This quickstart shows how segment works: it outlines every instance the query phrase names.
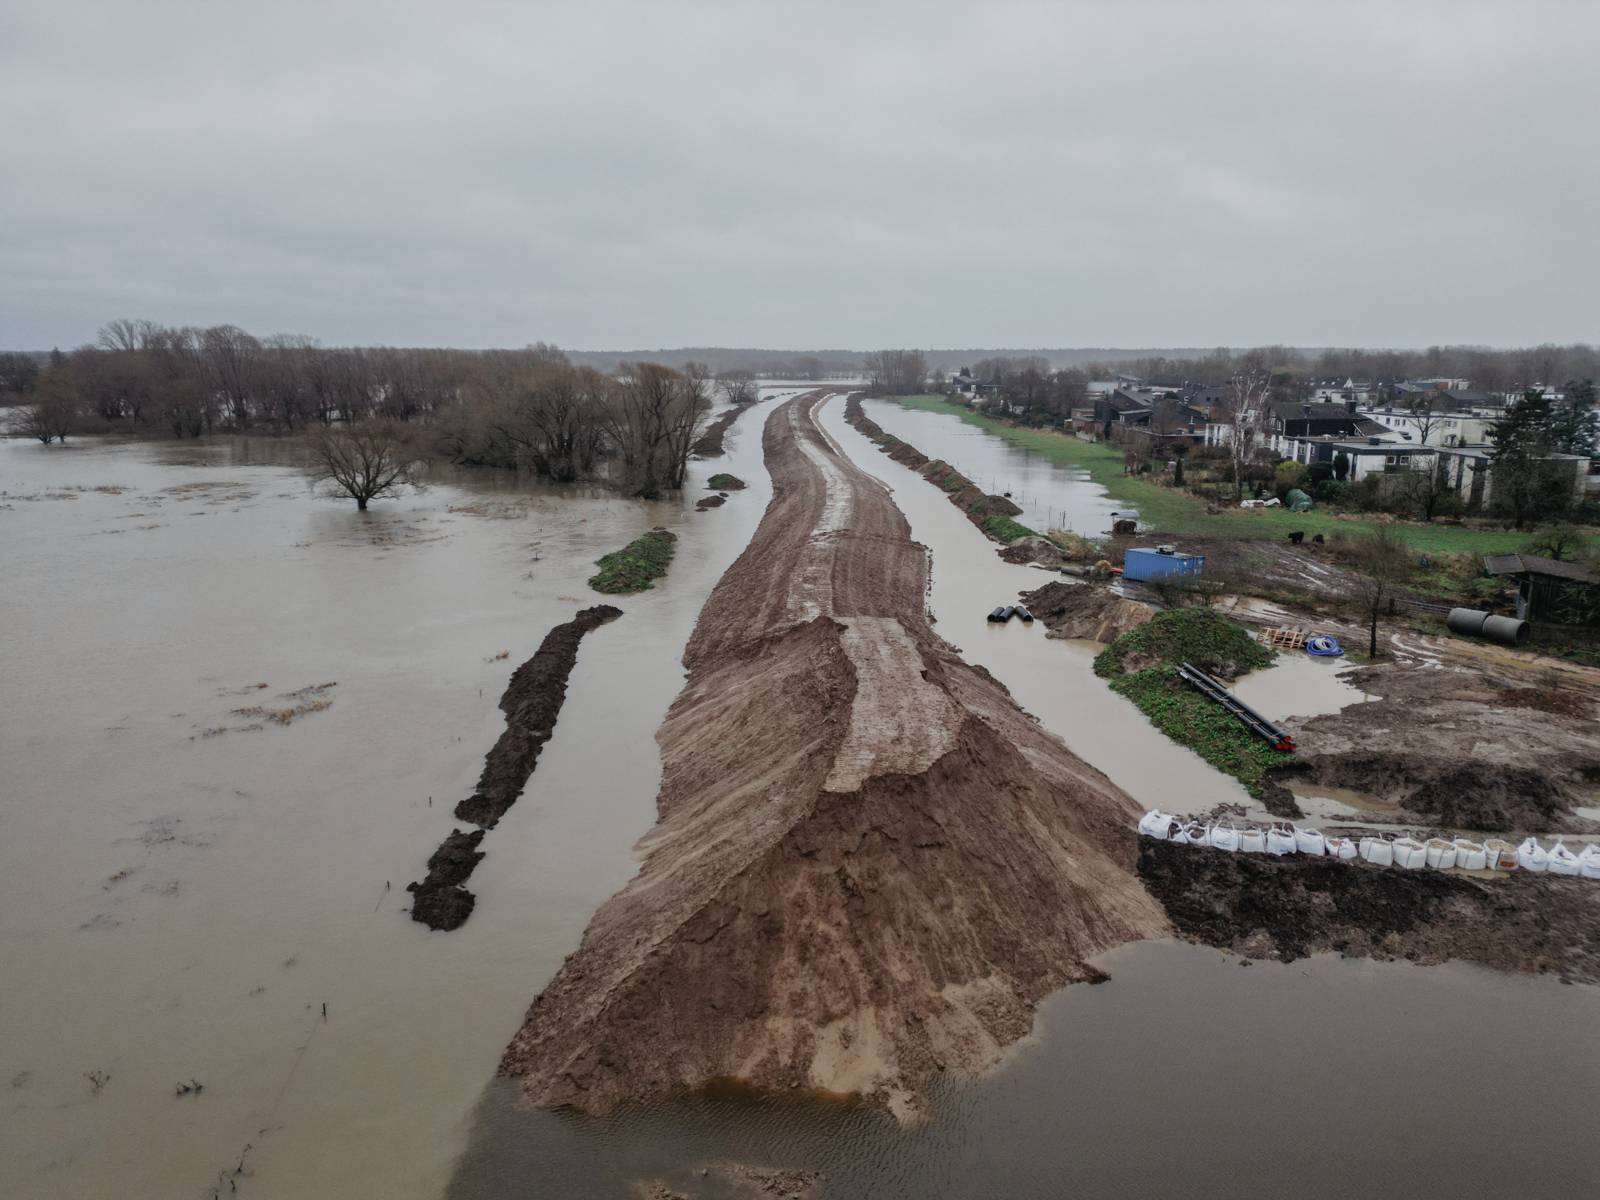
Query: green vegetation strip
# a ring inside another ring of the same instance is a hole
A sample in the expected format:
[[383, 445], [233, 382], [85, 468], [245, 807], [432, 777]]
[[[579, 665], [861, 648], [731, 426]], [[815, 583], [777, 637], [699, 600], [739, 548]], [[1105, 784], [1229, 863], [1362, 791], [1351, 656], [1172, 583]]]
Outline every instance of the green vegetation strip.
[[1143, 523], [1161, 531], [1239, 538], [1284, 538], [1289, 532], [1363, 534], [1383, 525], [1393, 530], [1413, 548], [1425, 552], [1491, 553], [1518, 549], [1526, 539], [1526, 533], [1399, 521], [1378, 521], [1357, 517], [1343, 518], [1323, 509], [1301, 514], [1279, 508], [1246, 510], [1227, 507], [1214, 514], [1206, 512], [1206, 500], [1191, 493], [1123, 474], [1124, 454], [1113, 444], [1087, 442], [1057, 430], [1023, 428], [976, 412], [970, 408], [935, 396], [895, 397], [904, 407], [953, 415], [1062, 466], [1083, 470], [1113, 497], [1136, 508]]
[[983, 519], [980, 525], [984, 532], [992, 538], [1008, 544], [1022, 537], [1034, 536], [1035, 531], [1006, 516], [996, 515]]
[[1112, 689], [1132, 701], [1158, 729], [1174, 741], [1189, 747], [1214, 767], [1238, 779], [1252, 796], [1260, 798], [1264, 777], [1271, 768], [1294, 761], [1293, 753], [1275, 750], [1233, 716], [1179, 679], [1173, 666], [1164, 665], [1121, 676], [1111, 681]]
[[[1167, 610], [1115, 640], [1096, 657], [1094, 671], [1109, 680], [1111, 688], [1134, 703], [1156, 727], [1174, 741], [1189, 747], [1216, 768], [1238, 779], [1252, 796], [1260, 797], [1266, 771], [1294, 760], [1291, 753], [1275, 750], [1226, 710], [1197, 692], [1177, 675], [1177, 664], [1186, 660], [1207, 671], [1230, 676], [1270, 664], [1275, 653], [1255, 640], [1244, 627], [1206, 608]], [[1130, 662], [1139, 668], [1127, 674], [1124, 666]]]
[[711, 476], [707, 481], [707, 488], [714, 490], [738, 490], [746, 487], [745, 482], [732, 474], [724, 473], [719, 473]]
[[659, 528], [642, 535], [621, 550], [605, 555], [596, 561], [601, 570], [588, 580], [589, 585], [599, 592], [611, 594], [628, 594], [650, 589], [654, 580], [665, 575], [675, 552], [676, 535]]

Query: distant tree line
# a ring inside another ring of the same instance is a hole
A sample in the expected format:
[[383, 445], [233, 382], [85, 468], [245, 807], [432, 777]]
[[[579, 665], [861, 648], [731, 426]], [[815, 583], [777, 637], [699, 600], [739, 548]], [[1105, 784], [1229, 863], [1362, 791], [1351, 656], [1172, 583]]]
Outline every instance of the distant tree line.
[[1298, 399], [1298, 391], [1314, 381], [1350, 379], [1379, 384], [1422, 378], [1466, 379], [1476, 389], [1491, 393], [1515, 393], [1536, 385], [1557, 386], [1568, 380], [1600, 377], [1600, 349], [1587, 344], [1545, 345], [1530, 348], [1502, 349], [1468, 346], [1433, 346], [1423, 350], [1328, 349], [1314, 354], [1279, 345], [1240, 351], [1220, 348], [1206, 355], [1191, 357], [1150, 356], [1092, 361], [1085, 368], [1092, 378], [1107, 379], [1123, 373], [1153, 384], [1177, 386], [1187, 382], [1208, 386], [1225, 386], [1242, 370], [1265, 368], [1279, 376], [1278, 386]]
[[[740, 402], [755, 399], [751, 374], [735, 371], [719, 382], [703, 364], [623, 363], [613, 375], [574, 365], [559, 349], [542, 343], [520, 350], [474, 351], [416, 348], [326, 348], [303, 336], [257, 337], [233, 325], [173, 328], [149, 321], [117, 320], [102, 328], [96, 343], [56, 356], [40, 372], [30, 356], [6, 356], [0, 380], [26, 378], [23, 432], [48, 443], [85, 427], [189, 438], [217, 432], [290, 432], [415, 427], [403, 440], [416, 445], [423, 430], [435, 451], [459, 462], [526, 469], [555, 480], [568, 481], [604, 474], [637, 495], [652, 497], [683, 485], [690, 451], [717, 388]], [[13, 359], [26, 358], [36, 369], [31, 377]]]

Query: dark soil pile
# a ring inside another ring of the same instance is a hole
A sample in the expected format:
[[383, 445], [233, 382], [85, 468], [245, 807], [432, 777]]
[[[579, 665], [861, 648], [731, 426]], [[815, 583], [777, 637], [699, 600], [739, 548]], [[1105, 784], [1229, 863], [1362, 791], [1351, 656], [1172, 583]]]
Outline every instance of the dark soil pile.
[[1250, 957], [1291, 961], [1313, 953], [1335, 951], [1355, 957], [1402, 958], [1427, 965], [1459, 958], [1506, 970], [1557, 973], [1572, 981], [1600, 982], [1600, 889], [1587, 880], [1539, 875], [1489, 879], [1429, 871], [1406, 871], [1322, 858], [1228, 853], [1141, 838], [1137, 873], [1179, 931], [1188, 938]]
[[1024, 606], [1049, 629], [1050, 636], [1071, 639], [1085, 639], [1108, 643], [1148, 620], [1155, 614], [1148, 605], [1118, 595], [1108, 587], [1087, 584], [1053, 581], [1022, 595]]
[[691, 449], [696, 456], [703, 458], [721, 456], [724, 452], [724, 438], [727, 431], [745, 409], [741, 406], [729, 410], [708, 424], [699, 438], [692, 444]]
[[1299, 763], [1273, 773], [1273, 780], [1304, 791], [1315, 785], [1354, 789], [1402, 810], [1398, 820], [1482, 832], [1594, 831], [1596, 825], [1573, 812], [1600, 802], [1600, 738], [1595, 735], [1596, 700], [1576, 687], [1530, 686], [1542, 670], [1536, 661], [1501, 655], [1463, 660], [1472, 670], [1424, 668], [1397, 661], [1364, 666], [1348, 678], [1375, 699], [1346, 706], [1340, 712], [1288, 723], [1299, 747]]
[[727, 496], [720, 494], [706, 497], [698, 501], [696, 506], [697, 510], [703, 511], [721, 506], [726, 503]]
[[567, 681], [576, 662], [579, 644], [586, 633], [620, 616], [622, 611], [611, 605], [598, 605], [579, 611], [574, 619], [552, 628], [532, 657], [515, 670], [498, 706], [506, 715], [506, 728], [488, 754], [474, 794], [456, 805], [455, 816], [485, 829], [492, 828], [517, 799], [535, 769], [540, 753], [552, 735], [565, 698]]
[[407, 885], [414, 897], [411, 911], [413, 918], [435, 930], [454, 930], [463, 924], [475, 906], [475, 895], [461, 886], [485, 854], [477, 848], [484, 835], [482, 828], [469, 833], [453, 830], [428, 860], [428, 873], [421, 883], [414, 882]]
[[462, 885], [484, 854], [477, 848], [485, 830], [492, 828], [520, 796], [554, 730], [566, 693], [567, 681], [576, 662], [578, 646], [585, 634], [622, 614], [615, 606], [599, 605], [579, 611], [573, 619], [551, 629], [533, 656], [514, 671], [498, 705], [506, 715], [506, 728], [488, 754], [474, 794], [456, 805], [455, 816], [480, 827], [469, 835], [454, 830], [428, 860], [428, 876], [420, 883], [407, 885], [414, 895], [412, 918], [435, 929], [457, 929], [470, 914], [476, 901]]

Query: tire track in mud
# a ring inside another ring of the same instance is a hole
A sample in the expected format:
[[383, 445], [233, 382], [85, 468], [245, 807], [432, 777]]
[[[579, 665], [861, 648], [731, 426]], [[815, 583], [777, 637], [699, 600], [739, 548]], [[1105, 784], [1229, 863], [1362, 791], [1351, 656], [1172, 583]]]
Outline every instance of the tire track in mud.
[[581, 944], [533, 1006], [501, 1062], [533, 1102], [597, 1112], [726, 1076], [766, 1089], [859, 1093], [909, 1118], [940, 1070], [982, 1070], [1031, 1028], [1034, 1004], [1062, 984], [1099, 976], [1085, 960], [1114, 944], [1167, 932], [1166, 918], [1134, 876], [1136, 803], [1021, 712], [1004, 687], [932, 633], [924, 608], [928, 558], [886, 489], [842, 456], [815, 424], [816, 396], [801, 396], [772, 411], [762, 438], [774, 494], [754, 539], [709, 596], [684, 656], [689, 678], [657, 734], [664, 766], [656, 827], [643, 839], [641, 872], [594, 915]]

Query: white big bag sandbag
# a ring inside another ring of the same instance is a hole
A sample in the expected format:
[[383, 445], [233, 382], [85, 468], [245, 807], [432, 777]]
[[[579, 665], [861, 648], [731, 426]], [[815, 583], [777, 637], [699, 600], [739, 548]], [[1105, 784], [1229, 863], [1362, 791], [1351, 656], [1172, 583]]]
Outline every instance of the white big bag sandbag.
[[1276, 856], [1282, 856], [1297, 853], [1297, 845], [1296, 838], [1292, 830], [1274, 826], [1267, 831], [1266, 840], [1266, 852]]
[[1556, 844], [1549, 852], [1547, 869], [1550, 873], [1566, 876], [1579, 875], [1580, 867], [1578, 856], [1563, 845], [1562, 840], [1558, 838]]
[[1320, 856], [1327, 852], [1327, 840], [1319, 830], [1293, 826], [1298, 853]]
[[1391, 866], [1394, 861], [1394, 851], [1392, 842], [1382, 836], [1362, 837], [1359, 844], [1359, 851], [1361, 859], [1378, 866]]
[[1519, 869], [1535, 872], [1544, 872], [1547, 868], [1549, 857], [1548, 852], [1532, 837], [1528, 837], [1518, 847], [1516, 856]]

